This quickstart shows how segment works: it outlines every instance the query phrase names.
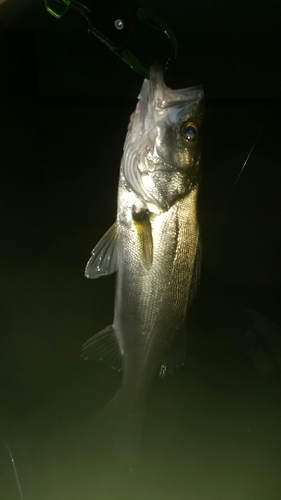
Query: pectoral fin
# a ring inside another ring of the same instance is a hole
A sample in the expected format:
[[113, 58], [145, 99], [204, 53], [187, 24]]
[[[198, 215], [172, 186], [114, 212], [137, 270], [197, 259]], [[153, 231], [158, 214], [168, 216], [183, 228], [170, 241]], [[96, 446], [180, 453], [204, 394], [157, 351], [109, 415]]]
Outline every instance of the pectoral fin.
[[117, 226], [115, 222], [110, 228], [104, 235], [92, 251], [92, 255], [88, 262], [86, 266], [85, 273], [85, 277], [94, 279], [101, 276], [105, 276], [113, 273], [117, 270], [118, 264], [118, 239]]
[[138, 245], [143, 266], [148, 270], [151, 268], [153, 260], [153, 244], [152, 231], [150, 219], [150, 215], [148, 210], [144, 210], [142, 211], [133, 213], [133, 217], [134, 225], [137, 235]]
[[122, 354], [118, 342], [117, 338], [116, 333], [112, 325], [111, 325], [106, 328], [95, 335], [86, 341], [83, 345], [81, 357], [82, 357], [86, 360], [91, 359], [96, 359], [102, 361], [107, 364], [111, 368], [121, 372], [122, 368]]

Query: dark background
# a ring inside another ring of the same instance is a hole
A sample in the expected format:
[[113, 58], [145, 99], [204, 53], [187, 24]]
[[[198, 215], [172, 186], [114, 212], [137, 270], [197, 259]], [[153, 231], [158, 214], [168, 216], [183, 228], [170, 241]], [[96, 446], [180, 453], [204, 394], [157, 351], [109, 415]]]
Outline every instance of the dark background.
[[[95, 38], [87, 35], [85, 19], [70, 10], [60, 22], [47, 14], [40, 0], [10, 0], [0, 7], [0, 109], [1, 299], [0, 366], [1, 376], [1, 432], [14, 451], [27, 500], [32, 498], [61, 499], [66, 486], [56, 486], [64, 474], [68, 479], [65, 444], [87, 417], [108, 401], [121, 379], [101, 365], [82, 362], [79, 358], [82, 342], [112, 322], [115, 277], [95, 281], [85, 281], [83, 271], [92, 248], [115, 219], [119, 166], [129, 117], [135, 107], [142, 79]], [[154, 393], [147, 433], [154, 437], [153, 427], [166, 404], [174, 408], [171, 418], [175, 427], [182, 400], [193, 407], [195, 436], [216, 436], [222, 439], [217, 456], [207, 458], [203, 443], [195, 459], [198, 469], [207, 475], [206, 490], [202, 487], [200, 473], [192, 486], [204, 498], [255, 499], [280, 500], [280, 418], [281, 308], [281, 234], [281, 183], [280, 110], [281, 10], [279, 1], [160, 1], [141, 2], [171, 24], [178, 42], [179, 53], [175, 65], [166, 76], [166, 83], [174, 89], [203, 83], [206, 100], [206, 114], [204, 134], [204, 179], [201, 200], [203, 243], [203, 266], [199, 294], [190, 316], [187, 364], [182, 372], [163, 382]], [[1, 499], [14, 500], [18, 494], [4, 442], [0, 446], [3, 483]], [[140, 51], [147, 58], [158, 42], [145, 31], [140, 38]], [[229, 459], [229, 469], [224, 466], [234, 428], [241, 446]], [[204, 429], [195, 426], [196, 415], [207, 414]], [[254, 148], [232, 194], [233, 186], [254, 143]], [[239, 468], [240, 454], [245, 456], [245, 478]], [[253, 430], [252, 442], [244, 435], [243, 425]], [[165, 414], [163, 428], [170, 433], [169, 415]], [[213, 479], [213, 464], [221, 473], [220, 479]], [[73, 498], [89, 498], [80, 490]], [[181, 421], [187, 434], [189, 428], [183, 416]], [[238, 399], [239, 412], [231, 408]], [[256, 464], [254, 457], [260, 454], [262, 460]], [[257, 476], [263, 477], [255, 491]], [[156, 485], [160, 473], [155, 468]], [[180, 449], [181, 437], [175, 436]], [[271, 471], [265, 467], [265, 455]], [[202, 397], [197, 405], [198, 390]], [[165, 446], [161, 453], [170, 454]], [[237, 490], [229, 486], [238, 483]], [[197, 449], [196, 438], [192, 446]]]

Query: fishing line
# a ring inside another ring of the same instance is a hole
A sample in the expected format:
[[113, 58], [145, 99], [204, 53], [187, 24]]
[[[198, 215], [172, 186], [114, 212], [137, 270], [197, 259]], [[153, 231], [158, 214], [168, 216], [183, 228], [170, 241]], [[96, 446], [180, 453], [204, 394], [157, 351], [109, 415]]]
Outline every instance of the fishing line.
[[14, 458], [10, 448], [6, 440], [2, 434], [1, 433], [1, 438], [4, 443], [9, 455], [10, 459], [11, 460], [14, 473], [16, 480], [17, 485], [20, 498], [20, 500], [24, 500], [24, 499], [20, 482], [16, 466]]
[[221, 218], [225, 210], [225, 209], [229, 202], [237, 185], [244, 170], [253, 151], [257, 143], [263, 129], [268, 119], [277, 100], [281, 90], [281, 85], [280, 87], [275, 98], [274, 99], [272, 104], [268, 111], [268, 112], [260, 128], [252, 146], [247, 156], [237, 177], [235, 182], [223, 207], [219, 215], [219, 219]]

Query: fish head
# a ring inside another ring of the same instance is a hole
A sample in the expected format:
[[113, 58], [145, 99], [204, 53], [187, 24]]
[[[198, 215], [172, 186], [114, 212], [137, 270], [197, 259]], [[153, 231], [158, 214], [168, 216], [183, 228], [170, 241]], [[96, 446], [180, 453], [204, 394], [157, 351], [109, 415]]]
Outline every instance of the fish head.
[[128, 185], [152, 211], [166, 211], [180, 198], [186, 195], [199, 181], [201, 175], [200, 166], [201, 162], [203, 109], [203, 90], [201, 86], [175, 90], [171, 89], [165, 85], [162, 72], [157, 66], [151, 68], [150, 80], [144, 80], [136, 109], [131, 118], [124, 147], [123, 166], [124, 175]]

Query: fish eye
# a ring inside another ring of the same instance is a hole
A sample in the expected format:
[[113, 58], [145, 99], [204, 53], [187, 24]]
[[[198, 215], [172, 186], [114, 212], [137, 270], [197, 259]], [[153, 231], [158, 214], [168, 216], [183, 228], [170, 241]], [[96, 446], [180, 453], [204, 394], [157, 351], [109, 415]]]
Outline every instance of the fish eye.
[[194, 142], [198, 139], [199, 133], [199, 128], [197, 124], [193, 122], [187, 121], [189, 122], [184, 122], [181, 128], [181, 131], [184, 138], [186, 140], [189, 142]]

